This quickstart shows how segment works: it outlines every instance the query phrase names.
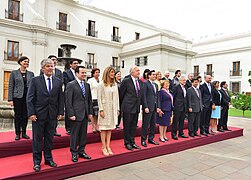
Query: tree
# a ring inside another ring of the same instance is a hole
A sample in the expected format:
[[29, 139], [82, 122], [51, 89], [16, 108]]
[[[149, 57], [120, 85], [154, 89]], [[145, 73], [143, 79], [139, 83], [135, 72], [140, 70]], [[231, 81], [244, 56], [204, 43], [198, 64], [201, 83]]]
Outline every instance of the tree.
[[[247, 80], [249, 81], [251, 87], [251, 79]], [[249, 71], [249, 76], [251, 76], [251, 71]]]
[[251, 108], [251, 96], [250, 96], [243, 94], [238, 94], [235, 99], [232, 100], [232, 105], [237, 109], [242, 110], [243, 114], [244, 117], [244, 113], [246, 110], [250, 110]]

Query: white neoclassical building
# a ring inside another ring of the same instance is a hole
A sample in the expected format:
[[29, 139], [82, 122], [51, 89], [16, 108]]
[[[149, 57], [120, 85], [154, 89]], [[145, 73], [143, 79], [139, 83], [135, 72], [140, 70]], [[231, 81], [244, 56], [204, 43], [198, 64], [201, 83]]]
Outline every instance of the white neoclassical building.
[[[72, 0], [1, 0], [0, 13], [0, 95], [0, 100], [6, 100], [8, 91], [8, 83], [10, 72], [18, 68], [17, 59], [20, 55], [26, 55], [31, 59], [29, 69], [38, 75], [40, 68], [40, 61], [44, 58], [51, 54], [62, 56], [61, 44], [73, 44], [78, 47], [72, 52], [72, 56], [83, 60], [82, 64], [89, 68], [96, 66], [102, 70], [106, 67], [111, 65], [121, 70], [123, 76], [128, 74], [129, 68], [134, 65], [139, 66], [141, 70], [148, 68], [162, 71], [169, 70], [172, 76], [176, 69], [181, 69], [184, 74], [192, 71], [192, 58], [196, 53], [192, 51], [192, 42], [184, 40], [182, 36], [176, 33], [166, 30], [159, 29], [154, 26], [89, 6], [79, 4]], [[63, 67], [58, 68], [63, 69]]]
[[196, 74], [203, 76], [206, 74], [212, 74], [214, 80], [222, 81], [226, 81], [229, 85], [230, 91], [238, 93], [243, 93], [241, 92], [250, 93], [251, 89], [248, 79], [251, 79], [251, 76], [249, 76], [249, 71], [251, 71], [251, 31], [246, 33], [226, 36], [213, 39], [193, 44], [193, 50], [197, 52], [192, 61], [193, 71]]

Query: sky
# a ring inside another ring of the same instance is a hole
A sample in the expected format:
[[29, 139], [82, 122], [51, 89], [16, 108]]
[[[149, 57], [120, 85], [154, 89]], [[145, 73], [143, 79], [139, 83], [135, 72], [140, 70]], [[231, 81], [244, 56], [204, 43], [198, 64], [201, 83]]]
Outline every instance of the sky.
[[165, 29], [179, 33], [187, 39], [195, 41], [199, 41], [226, 35], [243, 33], [246, 32], [251, 31], [251, 23], [250, 19], [251, 15], [251, 0], [79, 0], [81, 3], [92, 6], [124, 16], [150, 24], [162, 29]]

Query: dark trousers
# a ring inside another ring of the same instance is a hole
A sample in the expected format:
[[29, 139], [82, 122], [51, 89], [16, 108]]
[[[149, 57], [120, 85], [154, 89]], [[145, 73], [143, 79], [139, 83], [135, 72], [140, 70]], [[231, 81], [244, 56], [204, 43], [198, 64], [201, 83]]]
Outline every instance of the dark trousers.
[[86, 145], [86, 141], [87, 131], [88, 121], [87, 116], [84, 120], [80, 121], [71, 121], [71, 126], [70, 143], [70, 150], [73, 155], [76, 155], [80, 153], [84, 153], [85, 152], [84, 150]]
[[154, 139], [155, 132], [156, 120], [156, 115], [157, 115], [156, 111], [152, 112], [147, 113], [143, 112], [143, 119], [142, 126], [141, 141], [146, 141], [148, 133], [148, 129], [149, 131], [149, 135], [148, 140], [151, 141]]
[[200, 133], [204, 133], [205, 132], [209, 133], [210, 120], [212, 111], [212, 107], [210, 106], [209, 108], [205, 108], [204, 106], [202, 113], [201, 112], [200, 127]]
[[44, 144], [44, 157], [45, 161], [51, 161], [53, 160], [51, 150], [52, 152], [53, 140], [54, 130], [56, 122], [56, 120], [50, 120], [49, 118], [45, 120], [40, 120], [38, 116], [38, 118], [36, 122], [32, 122], [32, 126], [33, 152], [33, 160], [34, 164], [40, 164], [42, 159], [42, 147]]
[[172, 126], [172, 136], [176, 136], [177, 134], [177, 130], [179, 131], [178, 135], [182, 135], [184, 134], [183, 130], [184, 126], [185, 112], [186, 111], [174, 111], [174, 114]]
[[[121, 122], [122, 112], [121, 112], [118, 117], [118, 124], [115, 126], [119, 126]], [[124, 116], [123, 117], [124, 119]]]
[[135, 133], [138, 121], [138, 113], [123, 113], [123, 123], [124, 139], [124, 143], [125, 145], [132, 144], [130, 145], [135, 144], [135, 139], [134, 141], [135, 136]]
[[190, 113], [189, 111], [188, 116], [188, 129], [190, 134], [193, 133], [197, 133], [200, 123], [200, 119], [201, 113], [199, 112], [192, 112]]
[[26, 99], [24, 98], [15, 98], [13, 99], [14, 107], [14, 111], [15, 115], [14, 119], [15, 127], [15, 131], [16, 135], [20, 135], [21, 132], [25, 134], [26, 134], [26, 130], [28, 122], [27, 112]]
[[71, 130], [70, 125], [70, 120], [68, 116], [68, 114], [66, 108], [65, 109], [65, 127], [66, 131], [70, 131]]
[[223, 106], [221, 112], [221, 118], [219, 120], [218, 125], [218, 129], [227, 129], [228, 115], [229, 106]]

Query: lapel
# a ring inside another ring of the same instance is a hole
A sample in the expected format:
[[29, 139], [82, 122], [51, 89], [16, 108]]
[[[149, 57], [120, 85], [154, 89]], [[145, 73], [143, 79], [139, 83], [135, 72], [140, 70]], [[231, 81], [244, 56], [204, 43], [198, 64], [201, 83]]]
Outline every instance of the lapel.
[[[154, 94], [155, 94], [154, 88], [152, 82], [151, 84], [150, 80], [147, 80], [147, 82], [151, 88]], [[156, 87], [156, 86], [155, 85], [155, 87]], [[157, 92], [157, 89], [156, 90]]]
[[[81, 97], [85, 98], [83, 94], [82, 90], [77, 80], [75, 78], [74, 82], [77, 89], [78, 92], [79, 90], [79, 93], [83, 96]], [[87, 95], [86, 84], [84, 81], [85, 93], [87, 97]]]
[[182, 92], [183, 97], [184, 99], [184, 93], [182, 88], [180, 84], [178, 85], [181, 92]]
[[49, 97], [49, 93], [46, 85], [45, 79], [43, 74], [39, 76], [41, 77], [40, 78], [42, 83], [41, 82], [42, 88], [44, 89], [44, 93], [45, 91], [46, 93]]
[[[133, 88], [135, 92], [136, 97], [137, 95], [136, 88], [133, 81], [132, 77], [130, 75], [130, 81], [131, 85]], [[140, 85], [139, 86], [140, 88]], [[139, 93], [139, 92], [138, 91], [138, 93]]]
[[[207, 88], [208, 93], [211, 94], [209, 90], [208, 86], [205, 82], [204, 84], [206, 90]], [[213, 89], [211, 87], [211, 93]]]
[[53, 92], [55, 88], [56, 90], [56, 84], [57, 86], [56, 81], [54, 76], [52, 76], [52, 86], [51, 95]]

